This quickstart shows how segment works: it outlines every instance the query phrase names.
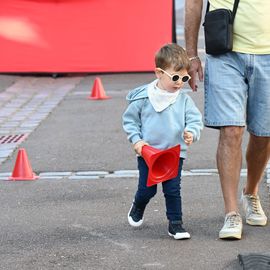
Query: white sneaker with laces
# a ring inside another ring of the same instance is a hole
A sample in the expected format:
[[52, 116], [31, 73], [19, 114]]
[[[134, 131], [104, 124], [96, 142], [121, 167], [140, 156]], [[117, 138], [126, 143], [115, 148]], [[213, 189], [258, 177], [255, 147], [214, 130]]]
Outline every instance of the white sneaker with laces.
[[265, 226], [267, 223], [267, 218], [262, 208], [259, 197], [258, 195], [252, 195], [248, 194], [244, 195], [243, 191], [242, 194], [241, 198], [245, 214], [246, 218], [246, 223], [250, 225], [257, 226]]
[[219, 233], [219, 238], [222, 239], [241, 239], [242, 233], [242, 219], [239, 213], [233, 211], [226, 214], [224, 224], [222, 228]]

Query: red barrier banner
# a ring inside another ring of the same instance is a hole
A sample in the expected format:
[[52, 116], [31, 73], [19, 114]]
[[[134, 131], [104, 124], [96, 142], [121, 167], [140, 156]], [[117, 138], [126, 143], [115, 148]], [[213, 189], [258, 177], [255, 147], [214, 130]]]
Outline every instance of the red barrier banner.
[[154, 67], [154, 54], [160, 46], [173, 40], [173, 1], [163, 0], [139, 0], [135, 1], [119, 0], [0, 0], [0, 72], [76, 72], [124, 72], [151, 71]]

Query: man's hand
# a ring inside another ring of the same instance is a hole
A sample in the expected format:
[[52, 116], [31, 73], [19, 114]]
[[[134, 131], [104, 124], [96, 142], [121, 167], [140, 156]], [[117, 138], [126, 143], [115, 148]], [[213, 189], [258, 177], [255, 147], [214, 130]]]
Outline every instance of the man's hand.
[[189, 82], [189, 84], [193, 91], [197, 91], [198, 87], [197, 83], [196, 85], [196, 78], [198, 73], [198, 75], [199, 81], [203, 81], [203, 71], [200, 59], [198, 58], [193, 60], [192, 59], [189, 71], [189, 76], [190, 74], [191, 78]]
[[138, 141], [138, 142], [134, 144], [134, 150], [140, 157], [142, 152], [142, 147], [145, 145], [149, 145], [148, 143], [142, 140], [140, 141]]
[[184, 130], [184, 134], [183, 135], [184, 141], [188, 146], [192, 144], [193, 142], [193, 134], [190, 132], [186, 130]]

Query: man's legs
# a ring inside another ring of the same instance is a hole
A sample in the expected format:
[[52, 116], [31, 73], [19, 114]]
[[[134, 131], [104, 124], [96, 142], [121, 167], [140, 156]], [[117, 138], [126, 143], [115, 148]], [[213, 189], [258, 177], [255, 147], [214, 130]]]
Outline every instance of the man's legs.
[[218, 147], [217, 152], [217, 164], [220, 177], [221, 186], [224, 200], [225, 208], [225, 213], [226, 213], [224, 225], [219, 233], [219, 237], [222, 239], [231, 238], [237, 239], [241, 239], [242, 233], [242, 220], [240, 215], [238, 211], [238, 187], [239, 183], [240, 173], [242, 162], [242, 150], [241, 146], [244, 127], [230, 126], [220, 128], [220, 135]]
[[[251, 225], [265, 225], [267, 220], [260, 205], [259, 197], [256, 194], [258, 190], [258, 185], [269, 156], [269, 142], [265, 143], [265, 137], [270, 137], [270, 91], [270, 81], [269, 77], [270, 65], [270, 55], [253, 55], [232, 52], [221, 55], [217, 57], [207, 56], [205, 67], [205, 125], [211, 127], [221, 127], [220, 138], [217, 154], [217, 160], [225, 206], [226, 215], [224, 225], [219, 234], [220, 238], [241, 238], [242, 225], [241, 218], [238, 212], [238, 205], [237, 197], [242, 157], [241, 145], [243, 132], [243, 127], [247, 124], [247, 129], [251, 134], [250, 141], [247, 152], [248, 176], [247, 184], [245, 188], [245, 192], [252, 193], [242, 196], [244, 209], [247, 223]], [[262, 137], [254, 140], [255, 135]]]
[[249, 62], [249, 69], [247, 72], [248, 89], [247, 102], [247, 130], [251, 133], [246, 155], [248, 174], [247, 182], [242, 195], [242, 200], [246, 221], [247, 224], [252, 225], [263, 226], [267, 224], [267, 218], [261, 206], [259, 196], [257, 195], [260, 181], [263, 177], [263, 173], [270, 155], [270, 117], [269, 119], [270, 111], [270, 79], [269, 74], [270, 54], [265, 55], [247, 55]]
[[246, 186], [243, 191], [242, 196], [242, 201], [245, 214], [246, 222], [248, 225], [265, 226], [267, 223], [267, 218], [262, 208], [258, 194], [259, 184], [263, 176], [264, 170], [266, 166], [269, 159], [270, 153], [270, 137], [260, 137], [250, 134], [250, 138], [248, 146], [246, 155], [247, 161], [248, 174]]
[[248, 145], [246, 155], [248, 173], [247, 182], [246, 184], [244, 193], [246, 194], [257, 195], [259, 183], [263, 176], [264, 172], [264, 170], [270, 157], [270, 137], [260, 137], [250, 134], [249, 144]]
[[238, 195], [237, 197], [240, 173], [242, 162], [242, 151], [241, 146], [244, 129], [243, 127], [229, 126], [227, 127], [222, 127], [220, 131], [220, 135], [218, 147], [217, 152], [217, 165], [220, 177], [221, 185], [224, 201], [226, 214], [233, 211], [238, 212]]
[[[238, 213], [238, 198], [237, 194], [242, 160], [242, 152], [241, 145], [244, 128], [240, 127], [223, 127], [220, 132], [220, 136], [217, 154], [217, 163], [219, 172], [225, 207], [225, 213]], [[266, 225], [267, 219], [261, 207], [259, 199], [257, 195], [259, 184], [270, 156], [270, 137], [260, 137], [250, 134], [249, 142], [246, 155], [247, 160], [248, 176], [244, 193], [249, 195], [243, 196], [243, 204], [246, 216], [247, 223], [251, 225]], [[229, 238], [227, 237], [241, 238], [240, 232], [236, 233], [236, 231], [233, 227], [234, 224], [228, 218], [229, 227], [225, 224], [220, 233], [220, 238]]]

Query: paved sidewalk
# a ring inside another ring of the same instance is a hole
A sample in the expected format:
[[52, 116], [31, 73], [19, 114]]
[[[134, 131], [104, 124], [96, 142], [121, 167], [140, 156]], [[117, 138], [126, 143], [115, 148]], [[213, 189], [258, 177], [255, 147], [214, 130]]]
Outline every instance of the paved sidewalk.
[[[0, 179], [4, 180], [11, 172], [15, 163], [18, 146], [26, 149], [34, 171], [40, 175], [40, 179], [33, 181], [0, 181], [0, 202], [1, 206], [0, 225], [0, 269], [34, 269], [175, 269], [241, 269], [236, 257], [240, 253], [257, 252], [262, 253], [270, 250], [270, 242], [265, 240], [270, 233], [270, 226], [261, 228], [244, 225], [244, 232], [242, 241], [222, 241], [217, 238], [219, 230], [223, 223], [223, 205], [218, 176], [215, 166], [215, 151], [218, 133], [214, 130], [204, 129], [201, 140], [190, 148], [189, 156], [185, 163], [183, 181], [183, 202], [185, 227], [191, 232], [192, 239], [188, 241], [173, 241], [167, 234], [167, 223], [164, 211], [164, 200], [160, 188], [157, 196], [150, 204], [146, 211], [144, 227], [135, 230], [127, 224], [127, 214], [137, 185], [135, 156], [121, 126], [121, 115], [126, 105], [125, 96], [131, 88], [152, 80], [154, 74], [114, 74], [101, 76], [106, 92], [113, 99], [102, 101], [91, 101], [87, 99], [96, 76], [66, 77], [55, 79], [43, 77], [16, 77], [13, 82], [11, 77], [0, 94], [27, 80], [33, 86], [31, 96], [24, 103], [17, 107], [13, 114], [27, 108], [32, 99], [37, 96], [41, 87], [45, 96], [36, 108], [32, 109], [30, 115], [35, 114], [46, 102], [54, 104], [46, 115], [13, 150], [0, 164]], [[268, 189], [265, 182], [261, 184], [260, 194], [266, 214], [270, 216], [270, 205]], [[0, 108], [0, 112], [11, 103], [28, 92], [23, 88]], [[202, 111], [203, 93], [201, 89], [198, 93], [190, 93]], [[245, 163], [243, 165], [240, 189], [245, 179]], [[7, 124], [13, 115], [0, 118]], [[28, 120], [24, 119], [21, 124], [12, 127], [11, 133]], [[57, 89], [63, 89], [59, 97]], [[242, 148], [246, 147], [247, 135]]]
[[4, 162], [13, 152], [24, 139], [41, 123], [58, 104], [70, 90], [74, 88], [76, 84], [80, 81], [80, 78], [68, 78], [55, 80], [51, 78], [47, 78], [29, 77], [29, 76], [14, 78], [16, 81], [12, 82], [12, 77], [5, 76], [3, 79], [4, 85], [8, 87], [0, 92], [0, 164]]

